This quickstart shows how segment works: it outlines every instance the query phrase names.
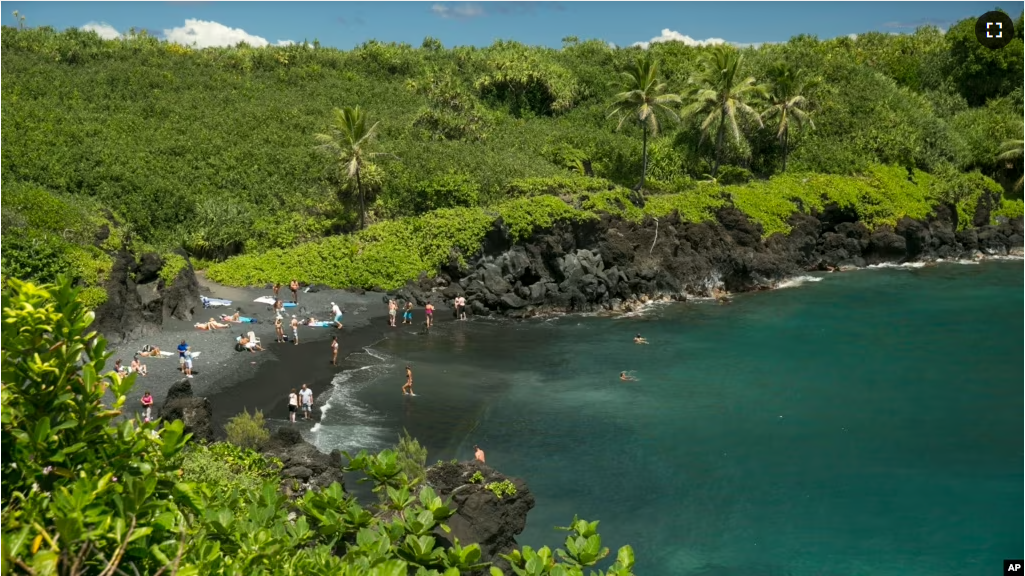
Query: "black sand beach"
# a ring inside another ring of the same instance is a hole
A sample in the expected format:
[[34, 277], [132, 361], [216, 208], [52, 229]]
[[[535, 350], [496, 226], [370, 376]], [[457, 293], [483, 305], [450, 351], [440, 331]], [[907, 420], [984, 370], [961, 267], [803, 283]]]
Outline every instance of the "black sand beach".
[[[162, 358], [140, 357], [148, 369], [148, 377], [139, 377], [127, 403], [129, 415], [139, 410], [139, 400], [145, 391], [151, 392], [159, 409], [169, 388], [183, 377], [178, 369], [177, 346], [183, 339], [198, 356], [194, 361], [192, 384], [195, 395], [209, 398], [213, 411], [215, 430], [221, 434], [225, 421], [245, 409], [262, 411], [268, 418], [283, 418], [287, 411], [287, 394], [291, 388], [299, 388], [304, 382], [315, 391], [315, 404], [319, 404], [336, 374], [358, 366], [348, 356], [388, 337], [403, 337], [424, 330], [424, 310], [415, 311], [414, 325], [393, 329], [388, 326], [387, 309], [382, 300], [383, 294], [368, 292], [360, 294], [339, 290], [327, 290], [299, 294], [299, 307], [285, 309], [286, 323], [294, 312], [300, 319], [314, 316], [319, 320], [330, 319], [331, 302], [337, 303], [344, 311], [343, 329], [299, 326], [299, 344], [275, 342], [274, 313], [271, 306], [255, 302], [255, 298], [272, 295], [271, 290], [231, 288], [211, 282], [199, 275], [203, 295], [232, 301], [231, 307], [215, 307], [198, 311], [196, 321], [204, 321], [241, 308], [243, 315], [259, 319], [258, 323], [232, 324], [230, 328], [212, 331], [197, 330], [192, 322], [170, 321], [161, 332], [143, 341], [134, 341], [118, 346], [112, 360], [120, 358], [125, 365], [129, 364], [135, 351], [148, 344], [176, 354]], [[239, 352], [235, 350], [235, 338], [252, 330], [265, 350], [261, 352]], [[331, 366], [330, 339], [339, 336], [338, 366]], [[452, 321], [452, 311], [439, 309], [435, 314], [436, 324]], [[287, 287], [283, 287], [280, 295], [290, 298]], [[321, 416], [316, 408], [313, 415], [315, 420]], [[286, 326], [286, 335], [292, 331]]]

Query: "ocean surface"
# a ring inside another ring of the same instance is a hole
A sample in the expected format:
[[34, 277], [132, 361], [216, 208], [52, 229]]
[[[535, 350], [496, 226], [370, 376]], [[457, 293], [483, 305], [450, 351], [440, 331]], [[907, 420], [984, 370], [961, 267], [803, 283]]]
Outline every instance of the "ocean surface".
[[[374, 450], [393, 445], [404, 427], [430, 449], [429, 461], [472, 458], [471, 445], [480, 444], [493, 468], [525, 479], [537, 500], [519, 544], [560, 546], [565, 536], [553, 527], [567, 525], [575, 515], [600, 522], [599, 531], [612, 552], [627, 542], [635, 548], [638, 575], [853, 576], [997, 574], [1003, 559], [1023, 557], [1023, 288], [1021, 261], [911, 268], [881, 268], [798, 278], [777, 291], [739, 295], [728, 307], [700, 301], [657, 306], [628, 317], [569, 316], [526, 322], [476, 320], [439, 325], [429, 337], [404, 334], [349, 357], [363, 367], [337, 375], [320, 423], [308, 435], [321, 449]], [[401, 396], [405, 364], [413, 366], [416, 398]], [[650, 340], [649, 346], [631, 343], [636, 332]], [[619, 381], [622, 370], [635, 375], [635, 382]]]

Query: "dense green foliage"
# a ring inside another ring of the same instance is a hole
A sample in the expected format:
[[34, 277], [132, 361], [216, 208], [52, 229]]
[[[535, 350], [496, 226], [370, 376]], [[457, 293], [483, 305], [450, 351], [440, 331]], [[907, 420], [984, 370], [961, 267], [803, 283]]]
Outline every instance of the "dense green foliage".
[[[78, 298], [67, 277], [58, 285], [36, 285], [11, 278], [3, 291], [2, 370], [2, 562], [0, 573], [73, 576], [128, 574], [267, 576], [456, 576], [485, 568], [478, 545], [442, 547], [432, 532], [455, 513], [451, 501], [445, 502], [429, 487], [406, 475], [395, 451], [387, 450], [374, 457], [363, 452], [349, 458], [345, 471], [364, 474], [382, 497], [381, 504], [365, 509], [337, 483], [320, 491], [308, 491], [291, 499], [279, 491], [281, 463], [227, 443], [206, 446], [190, 443], [182, 422], [146, 422], [121, 417], [134, 378], [103, 371], [109, 356], [105, 340], [88, 329], [94, 316]], [[515, 550], [507, 557], [518, 575], [580, 576], [610, 555], [596, 532], [597, 523], [574, 519], [562, 550]], [[607, 571], [589, 570], [595, 576], [632, 576], [633, 550], [624, 545]], [[516, 493], [500, 481], [492, 490], [496, 499]], [[113, 404], [104, 404], [107, 392], [112, 394]]]
[[251, 414], [245, 408], [242, 412], [231, 418], [225, 426], [225, 430], [228, 442], [242, 448], [259, 449], [270, 439], [270, 433], [266, 427], [265, 419], [262, 411], [256, 410]]
[[[608, 184], [633, 187], [647, 155], [648, 190], [691, 194], [694, 186], [672, 184], [714, 175], [722, 185], [778, 175], [785, 161], [790, 172], [870, 176], [874, 165], [894, 165], [931, 174], [979, 171], [1010, 189], [1021, 172], [1021, 160], [1000, 161], [1001, 141], [1021, 139], [1023, 50], [1020, 37], [1001, 50], [984, 49], [974, 38], [971, 18], [943, 32], [928, 26], [906, 35], [872, 33], [823, 41], [807, 36], [737, 52], [671, 42], [653, 44], [646, 52], [659, 67], [648, 83], [698, 106], [680, 122], [664, 122], [643, 155], [645, 123], [628, 122], [621, 131], [607, 115], [618, 89], [609, 80], [636, 65], [641, 48], [614, 48], [599, 40], [567, 42], [561, 50], [499, 42], [487, 48], [445, 47], [430, 37], [420, 47], [369, 42], [347, 52], [304, 43], [287, 47], [190, 49], [143, 35], [108, 41], [78, 30], [2, 28], [2, 183], [6, 190], [33, 190], [82, 208], [101, 203], [137, 237], [166, 253], [179, 246], [195, 257], [218, 260], [240, 252], [259, 253], [358, 228], [361, 213], [348, 172], [316, 149], [314, 135], [332, 132], [332, 109], [359, 106], [378, 124], [378, 148], [395, 158], [365, 164], [360, 176], [369, 222], [418, 216], [437, 209], [495, 209], [511, 196], [532, 196], [539, 187], [580, 194]], [[16, 235], [8, 232], [8, 194], [4, 195], [4, 270], [7, 275], [47, 279], [72, 260], [85, 279], [104, 272], [99, 254], [70, 254], [67, 243], [88, 247], [86, 239], [61, 239], [50, 227]], [[344, 277], [343, 284], [366, 285], [435, 266], [438, 254], [392, 254], [379, 266], [403, 269], [389, 273], [322, 271], [348, 265], [360, 240], [336, 239], [330, 253], [282, 268], [317, 268], [301, 278]], [[702, 104], [724, 99], [748, 106], [767, 122], [749, 114], [723, 119]], [[804, 129], [783, 126], [780, 105], [790, 102], [790, 115], [809, 117]], [[690, 217], [706, 213], [707, 205], [690, 206], [686, 196], [668, 201]], [[708, 65], [718, 58], [731, 66], [730, 87]], [[774, 91], [739, 90], [741, 86], [774, 86]], [[413, 224], [394, 225], [407, 232]]]

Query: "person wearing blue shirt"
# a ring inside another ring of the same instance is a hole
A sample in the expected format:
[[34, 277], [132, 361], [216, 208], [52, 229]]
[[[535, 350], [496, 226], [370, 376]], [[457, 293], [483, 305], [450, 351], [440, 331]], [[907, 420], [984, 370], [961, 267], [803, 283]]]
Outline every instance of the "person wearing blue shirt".
[[180, 344], [177, 348], [179, 353], [179, 371], [184, 371], [186, 360], [185, 354], [189, 347], [185, 340], [182, 340]]

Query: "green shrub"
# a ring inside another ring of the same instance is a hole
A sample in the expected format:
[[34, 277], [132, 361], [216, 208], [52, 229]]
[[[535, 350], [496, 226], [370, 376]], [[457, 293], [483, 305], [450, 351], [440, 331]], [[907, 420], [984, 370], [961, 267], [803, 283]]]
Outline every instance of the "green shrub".
[[1021, 219], [1025, 213], [1025, 206], [1022, 199], [1010, 199], [1002, 198], [1000, 206], [991, 212], [991, 224], [997, 224], [997, 217], [1003, 217], [1010, 219]]
[[509, 201], [498, 206], [497, 212], [509, 230], [514, 241], [526, 239], [536, 230], [551, 228], [556, 222], [580, 220], [593, 216], [593, 214], [580, 212], [575, 210], [563, 200], [552, 196], [540, 196]]
[[591, 192], [609, 191], [613, 186], [609, 181], [599, 178], [592, 178], [584, 176], [554, 176], [552, 177], [517, 179], [510, 182], [506, 191], [507, 196], [518, 198], [546, 195], [560, 196]]
[[262, 411], [256, 409], [251, 415], [245, 408], [244, 411], [231, 418], [225, 426], [228, 442], [238, 447], [256, 450], [262, 447], [270, 439], [270, 433], [267, 429]]
[[282, 465], [279, 460], [266, 457], [248, 448], [242, 448], [232, 443], [218, 442], [208, 445], [190, 443], [180, 457], [181, 480], [214, 487], [220, 492], [221, 497], [227, 498], [233, 490], [239, 494], [259, 493], [265, 481], [277, 483]]
[[644, 212], [656, 218], [660, 218], [668, 215], [676, 211], [684, 222], [706, 222], [715, 220], [715, 211], [725, 204], [719, 188], [711, 185], [704, 184], [697, 186], [689, 191], [678, 194], [661, 195], [649, 197], [646, 202]]
[[415, 485], [424, 481], [426, 477], [426, 470], [427, 452], [426, 448], [422, 447], [416, 439], [412, 438], [404, 427], [403, 433], [399, 438], [399, 442], [394, 448], [401, 470], [405, 473], [411, 484]]
[[91, 309], [95, 309], [107, 301], [109, 296], [105, 288], [97, 286], [83, 288], [81, 291], [78, 298], [84, 305]]
[[509, 480], [507, 479], [500, 482], [492, 482], [484, 485], [484, 488], [492, 492], [498, 499], [502, 499], [505, 495], [515, 495], [517, 491], [514, 484]]
[[484, 478], [483, 474], [479, 471], [475, 471], [473, 475], [469, 478], [469, 483], [474, 484], [479, 484], [484, 482]]
[[187, 264], [186, 259], [179, 254], [173, 252], [162, 255], [163, 265], [159, 272], [159, 276], [166, 286], [171, 286], [181, 271], [186, 268]]
[[480, 205], [480, 188], [477, 182], [464, 174], [450, 173], [420, 183], [415, 190], [414, 200], [416, 213], [423, 213], [442, 208], [473, 207]]
[[581, 209], [596, 213], [606, 213], [637, 222], [643, 219], [645, 212], [634, 205], [630, 200], [630, 191], [624, 188], [618, 188], [612, 191], [606, 191], [594, 193], [585, 193], [580, 196]]

